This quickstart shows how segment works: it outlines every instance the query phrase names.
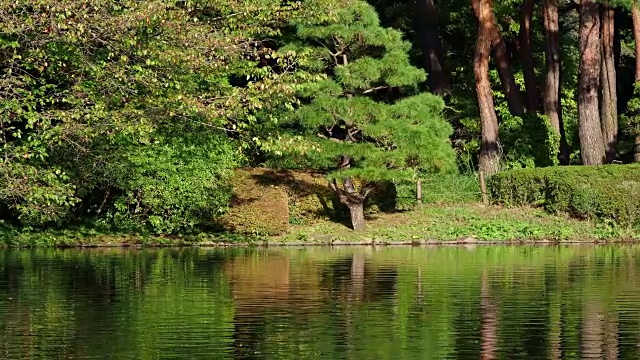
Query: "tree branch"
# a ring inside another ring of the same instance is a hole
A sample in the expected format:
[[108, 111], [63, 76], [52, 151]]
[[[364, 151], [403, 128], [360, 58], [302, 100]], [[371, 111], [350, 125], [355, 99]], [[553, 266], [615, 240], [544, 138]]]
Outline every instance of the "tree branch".
[[371, 88], [364, 91], [363, 94], [366, 94], [371, 93], [378, 90], [387, 89], [390, 87], [388, 86], [376, 86], [378, 87]]

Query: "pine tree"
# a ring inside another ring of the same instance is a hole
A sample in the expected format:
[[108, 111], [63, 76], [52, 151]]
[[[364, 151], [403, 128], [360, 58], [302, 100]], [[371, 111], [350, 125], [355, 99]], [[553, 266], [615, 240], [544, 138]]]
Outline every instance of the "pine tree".
[[[320, 79], [301, 86], [300, 94], [301, 104], [286, 127], [299, 129], [295, 148], [304, 153], [305, 163], [317, 169], [330, 170], [329, 179], [341, 202], [349, 208], [354, 230], [362, 230], [365, 224], [363, 205], [370, 192], [382, 181], [412, 177], [417, 170], [436, 172], [453, 169], [455, 156], [449, 141], [453, 128], [440, 116], [444, 106], [442, 98], [426, 93], [417, 94], [418, 85], [426, 79], [424, 71], [410, 65], [408, 54], [409, 46], [398, 31], [381, 27], [375, 10], [364, 1], [343, 1], [338, 8], [325, 8], [326, 12], [316, 18], [297, 24], [297, 40], [281, 51], [294, 51], [299, 54], [307, 54], [307, 61], [300, 63], [298, 71], [304, 71]], [[280, 150], [293, 142], [280, 140]], [[296, 153], [290, 145], [285, 156]]]

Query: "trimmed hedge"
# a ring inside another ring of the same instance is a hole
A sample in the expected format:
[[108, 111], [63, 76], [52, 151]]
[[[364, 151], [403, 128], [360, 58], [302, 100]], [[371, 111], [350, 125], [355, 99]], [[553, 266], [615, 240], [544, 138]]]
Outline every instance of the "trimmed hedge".
[[492, 201], [509, 206], [530, 205], [543, 207], [551, 212], [563, 212], [579, 218], [590, 219], [613, 220], [623, 226], [640, 226], [640, 164], [627, 165], [576, 166], [521, 169], [506, 171], [492, 176], [487, 183]]

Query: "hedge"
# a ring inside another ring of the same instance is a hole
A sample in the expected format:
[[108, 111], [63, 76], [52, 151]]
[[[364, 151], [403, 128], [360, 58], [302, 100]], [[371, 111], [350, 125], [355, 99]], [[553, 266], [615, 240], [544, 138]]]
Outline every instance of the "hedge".
[[567, 213], [575, 217], [586, 219], [613, 220], [623, 226], [640, 226], [640, 164], [626, 165], [576, 166], [522, 169], [506, 171], [492, 176], [487, 183], [492, 201], [503, 205], [512, 206], [530, 205], [543, 207], [550, 212]]

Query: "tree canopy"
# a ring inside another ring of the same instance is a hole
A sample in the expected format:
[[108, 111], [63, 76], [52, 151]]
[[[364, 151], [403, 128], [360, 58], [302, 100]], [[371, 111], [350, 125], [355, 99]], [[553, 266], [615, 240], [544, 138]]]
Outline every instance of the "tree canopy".
[[371, 190], [383, 182], [419, 178], [427, 173], [483, 170], [490, 174], [510, 168], [640, 161], [636, 83], [640, 78], [640, 11], [634, 1], [504, 0], [401, 1], [377, 0], [234, 1], [226, 0], [116, 1], [0, 0], [0, 219], [9, 224], [25, 227], [79, 224], [162, 233], [196, 230], [212, 223], [228, 206], [231, 192], [230, 173], [239, 166], [268, 166], [325, 171], [339, 198], [356, 216]]

